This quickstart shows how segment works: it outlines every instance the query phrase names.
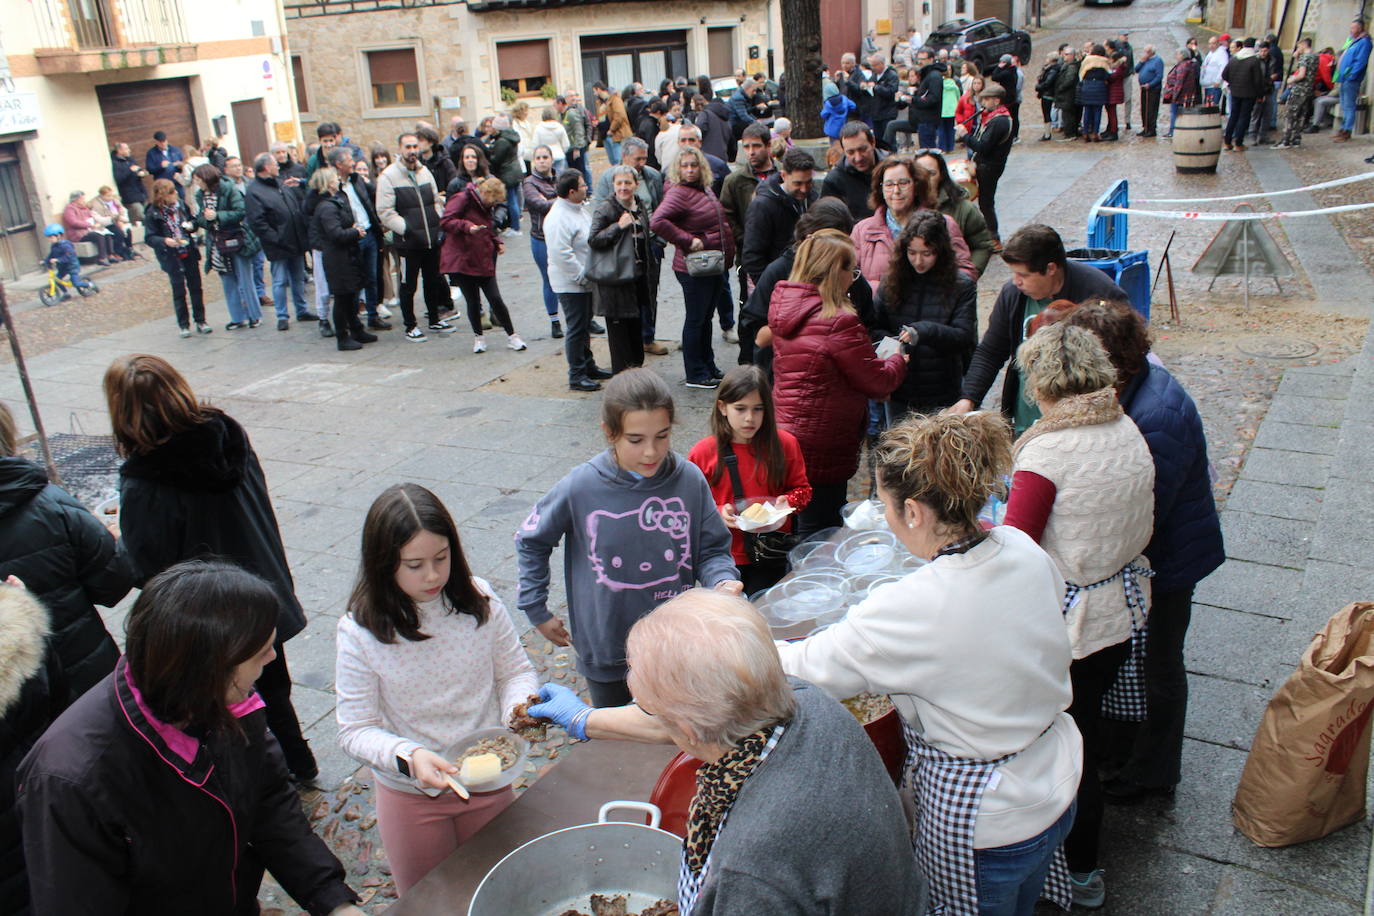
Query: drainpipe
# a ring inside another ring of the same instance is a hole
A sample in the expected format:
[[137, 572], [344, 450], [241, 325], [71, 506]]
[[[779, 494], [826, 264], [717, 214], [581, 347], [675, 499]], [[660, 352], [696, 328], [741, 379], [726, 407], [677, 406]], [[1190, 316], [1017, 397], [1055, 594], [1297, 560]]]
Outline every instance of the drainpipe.
[[[278, 56], [284, 73], [284, 80], [294, 131], [298, 140], [303, 146], [304, 134], [296, 104], [297, 95], [294, 83], [294, 68], [291, 66], [284, 3], [274, 3], [276, 14], [281, 51]], [[275, 122], [270, 120], [272, 127], [272, 136], [269, 136], [269, 146], [278, 139], [275, 134]]]

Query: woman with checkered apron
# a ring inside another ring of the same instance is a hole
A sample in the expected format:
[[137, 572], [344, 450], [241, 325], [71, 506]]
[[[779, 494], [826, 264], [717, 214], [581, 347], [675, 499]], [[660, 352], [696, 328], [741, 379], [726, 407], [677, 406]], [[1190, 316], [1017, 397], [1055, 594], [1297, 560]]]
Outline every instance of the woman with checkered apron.
[[[1116, 372], [1096, 334], [1061, 322], [1043, 327], [1023, 343], [1016, 354], [1026, 392], [1040, 407], [1042, 417], [1021, 436], [1015, 448], [1012, 487], [1004, 524], [1021, 529], [1040, 544], [1054, 561], [1067, 583], [1062, 610], [1074, 657], [1070, 671], [1074, 701], [1069, 710], [1084, 739], [1084, 773], [1077, 797], [1077, 818], [1064, 846], [1076, 905], [1095, 909], [1105, 902], [1105, 884], [1097, 860], [1104, 800], [1098, 773], [1104, 747], [1100, 721], [1109, 689], [1123, 675], [1110, 698], [1114, 704], [1127, 700], [1144, 707], [1141, 673], [1151, 570], [1142, 552], [1153, 534], [1154, 464], [1143, 436], [1119, 404], [1115, 390]], [[1122, 694], [1122, 684], [1136, 688]]]
[[1048, 556], [1024, 532], [1004, 527], [983, 531], [976, 516], [1011, 465], [1010, 428], [1000, 415], [979, 412], [912, 418], [885, 432], [877, 451], [877, 484], [890, 530], [909, 551], [929, 562], [899, 581], [877, 588], [841, 620], [801, 641], [778, 647], [784, 670], [842, 698], [865, 692], [889, 694], [903, 720], [910, 749], [903, 784], [914, 805], [914, 854], [930, 885], [931, 912], [948, 916], [1029, 916], [1043, 895], [1067, 909], [1071, 893], [1060, 847], [1073, 822], [1075, 797], [1081, 774], [1081, 738], [1066, 710], [1072, 698], [1069, 676], [1071, 649], [1061, 614], [1064, 580]]

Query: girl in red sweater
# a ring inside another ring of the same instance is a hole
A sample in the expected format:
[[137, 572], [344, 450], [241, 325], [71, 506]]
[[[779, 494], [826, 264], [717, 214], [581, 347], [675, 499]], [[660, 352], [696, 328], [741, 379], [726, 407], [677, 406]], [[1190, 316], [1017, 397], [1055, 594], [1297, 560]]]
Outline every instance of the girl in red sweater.
[[[745, 500], [757, 498], [788, 505], [799, 512], [810, 502], [811, 494], [801, 449], [794, 435], [776, 427], [770, 384], [758, 366], [745, 365], [732, 368], [720, 382], [710, 424], [711, 434], [696, 443], [687, 457], [703, 471], [726, 526], [732, 530], [732, 552], [747, 596], [774, 585], [786, 572], [786, 560], [750, 561], [744, 534], [737, 526], [737, 513], [747, 506], [738, 502], [730, 474], [722, 455], [735, 456]], [[790, 531], [793, 523], [790, 515], [779, 530]]]

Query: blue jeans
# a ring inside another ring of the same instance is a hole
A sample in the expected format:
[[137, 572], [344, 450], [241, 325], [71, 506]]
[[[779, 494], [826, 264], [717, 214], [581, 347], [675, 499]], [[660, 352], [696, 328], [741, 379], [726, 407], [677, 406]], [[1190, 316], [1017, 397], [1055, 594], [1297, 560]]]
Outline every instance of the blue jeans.
[[1168, 131], [1170, 135], [1174, 133], [1177, 118], [1181, 107], [1183, 106], [1177, 103], [1170, 103], [1170, 119]]
[[1203, 95], [1204, 104], [1210, 106], [1220, 106], [1223, 96], [1223, 90], [1219, 87], [1214, 88], [1203, 88]]
[[719, 316], [720, 326], [723, 331], [727, 331], [733, 329], [735, 325], [734, 303], [729, 280], [730, 275], [728, 269], [720, 278], [724, 288], [724, 293], [717, 306], [717, 312]]
[[712, 316], [718, 311], [720, 298], [726, 296], [726, 288], [720, 276], [691, 277], [690, 273], [674, 271], [683, 291], [685, 312], [682, 336], [682, 349], [686, 379], [690, 381], [710, 381], [719, 371], [715, 363], [712, 345]]
[[1039, 834], [1024, 841], [1000, 847], [974, 850], [977, 879], [978, 909], [980, 916], [1032, 916], [1055, 852], [1061, 846], [1073, 823], [1076, 805], [1071, 804], [1055, 823]]
[[359, 240], [359, 252], [362, 263], [364, 277], [363, 300], [368, 320], [378, 319], [377, 308], [379, 296], [378, 277], [379, 250], [375, 234], [370, 231]]
[[1363, 73], [1360, 80], [1344, 79], [1339, 85], [1339, 94], [1342, 117], [1342, 130], [1348, 134], [1353, 133], [1355, 125], [1356, 109], [1359, 93], [1363, 80]]
[[288, 285], [297, 317], [307, 312], [305, 296], [305, 266], [303, 256], [298, 255], [286, 259], [270, 261], [272, 288], [276, 317], [280, 320], [288, 319], [287, 297]]
[[243, 322], [261, 319], [261, 312], [253, 281], [253, 258], [233, 254], [230, 258], [232, 271], [219, 275], [225, 296], [227, 308], [232, 322]]
[[260, 299], [266, 296], [265, 286], [263, 274], [263, 269], [265, 261], [265, 255], [260, 249], [253, 259], [253, 275], [255, 290], [257, 295]]
[[1283, 88], [1283, 82], [1277, 80], [1272, 82], [1272, 90], [1268, 97], [1266, 109], [1267, 109], [1267, 124], [1269, 129], [1277, 129], [1278, 98]]
[[541, 275], [544, 305], [548, 316], [552, 319], [557, 319], [558, 315], [559, 298], [551, 289], [548, 278], [547, 264], [548, 259], [546, 242], [531, 235], [530, 241], [531, 251], [536, 265]]
[[606, 137], [603, 142], [610, 166], [620, 165], [621, 161], [621, 143]]
[[952, 116], [948, 118], [942, 118], [940, 124], [937, 134], [939, 148], [948, 153], [953, 151], [955, 146], [955, 120]]
[[1095, 134], [1099, 133], [1103, 105], [1084, 105], [1082, 109], [1081, 124], [1081, 131], [1085, 134]]
[[507, 187], [507, 205], [509, 216], [509, 228], [514, 231], [520, 231], [521, 197], [521, 189], [518, 184], [516, 187]]

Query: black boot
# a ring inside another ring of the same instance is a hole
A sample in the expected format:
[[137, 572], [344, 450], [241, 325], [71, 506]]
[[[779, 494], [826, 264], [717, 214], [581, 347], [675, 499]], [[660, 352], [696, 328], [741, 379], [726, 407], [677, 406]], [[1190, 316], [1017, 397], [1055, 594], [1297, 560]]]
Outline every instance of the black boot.
[[560, 339], [564, 337], [564, 333], [559, 319], [555, 318], [551, 320], [551, 337], [555, 339]]
[[351, 336], [345, 333], [336, 335], [336, 345], [338, 350], [343, 351], [359, 350], [363, 347], [362, 343], [356, 340]]
[[330, 321], [321, 319], [319, 326], [321, 336], [325, 338], [334, 337], [335, 333], [334, 329]]

